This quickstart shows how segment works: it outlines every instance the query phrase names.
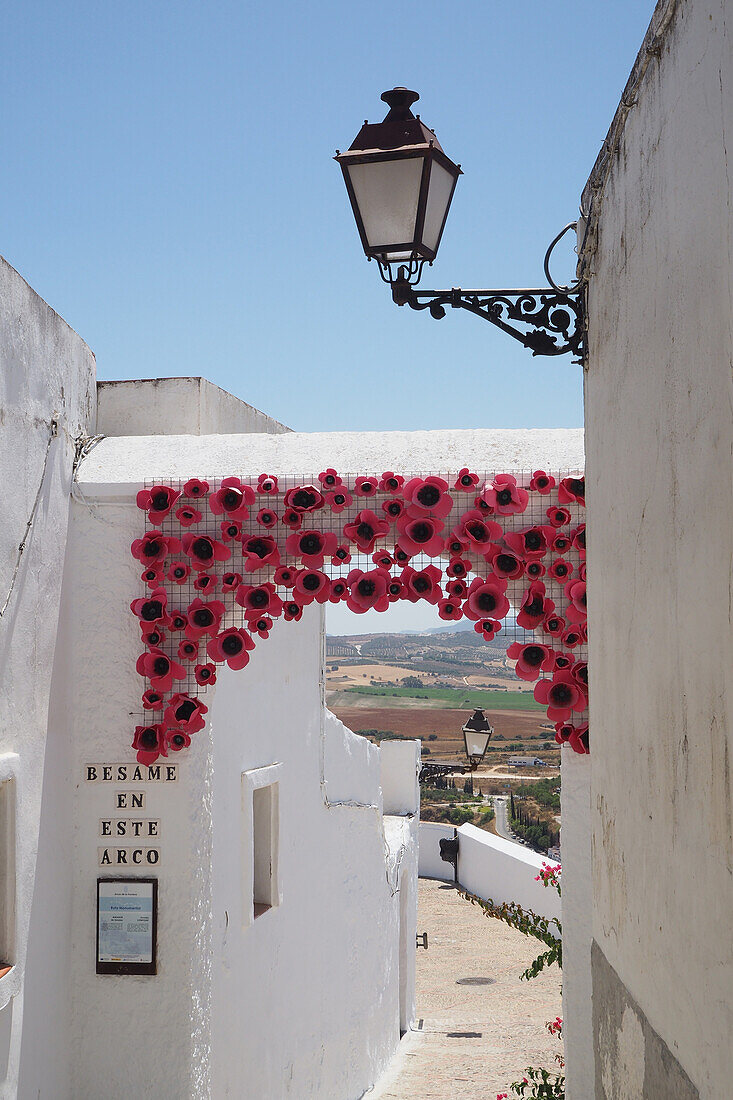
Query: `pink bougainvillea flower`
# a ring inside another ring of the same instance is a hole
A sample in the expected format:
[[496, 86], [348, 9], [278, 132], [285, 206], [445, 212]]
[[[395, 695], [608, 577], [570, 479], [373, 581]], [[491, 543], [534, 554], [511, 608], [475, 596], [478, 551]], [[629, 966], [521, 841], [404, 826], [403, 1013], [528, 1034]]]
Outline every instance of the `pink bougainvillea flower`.
[[228, 572], [222, 575], [222, 592], [226, 593], [235, 591], [242, 582], [242, 576], [236, 572]]
[[247, 630], [233, 627], [222, 632], [207, 643], [207, 653], [211, 660], [217, 662], [225, 661], [230, 668], [234, 670], [242, 669], [249, 661], [249, 653], [254, 647], [254, 642]]
[[301, 604], [290, 598], [284, 605], [284, 617], [286, 621], [299, 621], [302, 616], [303, 608]]
[[186, 671], [182, 665], [167, 656], [159, 649], [154, 648], [139, 656], [136, 663], [136, 670], [138, 674], [149, 679], [151, 687], [154, 691], [165, 692], [171, 691], [173, 679], [185, 679]]
[[252, 535], [244, 539], [242, 545], [242, 551], [244, 558], [243, 568], [245, 572], [252, 572], [268, 566], [277, 567], [280, 563], [280, 554], [276, 543], [273, 537], [262, 535]]
[[202, 513], [197, 509], [189, 505], [185, 505], [178, 508], [175, 513], [178, 522], [184, 527], [190, 527], [200, 522], [202, 518]]
[[214, 590], [218, 582], [216, 576], [208, 573], [200, 573], [194, 582], [193, 586], [195, 590], [202, 592], [209, 592]]
[[241, 538], [242, 530], [240, 522], [232, 520], [221, 521], [220, 527], [222, 538], [225, 542], [232, 541]]
[[390, 525], [386, 519], [381, 519], [372, 511], [368, 509], [362, 509], [351, 522], [344, 525], [343, 534], [347, 539], [355, 544], [362, 553], [369, 554], [373, 551], [376, 540], [385, 536], [389, 531]]
[[478, 620], [475, 624], [474, 629], [476, 633], [481, 634], [485, 641], [491, 641], [502, 628], [502, 623], [498, 620], [488, 618]]
[[256, 519], [257, 523], [269, 529], [277, 524], [278, 516], [274, 509], [264, 508], [257, 513]]
[[586, 546], [586, 524], [581, 524], [571, 532], [571, 537], [573, 546], [580, 551], [582, 556], [585, 556]]
[[408, 515], [404, 515], [397, 520], [397, 528], [399, 537], [398, 542], [399, 547], [409, 555], [424, 554], [430, 557], [440, 556], [444, 546], [443, 521], [426, 515], [414, 519]]
[[172, 631], [179, 631], [184, 630], [187, 624], [187, 619], [185, 614], [179, 610], [170, 610], [164, 624]]
[[164, 698], [162, 693], [153, 689], [147, 689], [142, 696], [142, 703], [144, 708], [147, 709], [158, 710], [163, 708]]
[[384, 501], [381, 506], [385, 514], [390, 522], [395, 522], [398, 518], [404, 514], [405, 508], [404, 501], [400, 498], [394, 497]]
[[154, 566], [158, 562], [163, 562], [167, 556], [180, 551], [181, 543], [177, 538], [162, 535], [159, 531], [149, 531], [140, 539], [136, 539], [131, 546], [132, 555], [136, 558], [146, 567]]
[[192, 566], [198, 571], [206, 571], [217, 561], [223, 561], [229, 559], [232, 551], [222, 543], [206, 535], [191, 533], [186, 533], [181, 540], [184, 552], [191, 560]]
[[320, 473], [319, 472], [318, 479], [324, 490], [331, 490], [342, 484], [342, 480], [340, 476], [334, 468], [328, 468]]
[[291, 487], [284, 495], [284, 503], [287, 508], [301, 513], [312, 512], [321, 509], [324, 504], [324, 498], [321, 492], [313, 485]]
[[561, 504], [576, 502], [584, 506], [585, 504], [585, 478], [583, 476], [578, 478], [571, 477], [562, 479], [559, 484], [558, 493], [558, 499]]
[[298, 529], [301, 526], [303, 518], [303, 513], [294, 509], [288, 508], [285, 511], [282, 517], [282, 523], [294, 530]]
[[359, 476], [355, 480], [354, 492], [360, 496], [374, 496], [378, 490], [378, 479], [375, 477], [370, 477]]
[[275, 570], [274, 579], [274, 584], [286, 587], [292, 587], [295, 580], [295, 570], [286, 566], [282, 566]]
[[385, 471], [379, 481], [379, 488], [382, 492], [395, 493], [399, 492], [404, 484], [404, 477], [391, 471]]
[[193, 698], [185, 693], [176, 693], [170, 699], [166, 708], [164, 717], [167, 724], [172, 727], [177, 726], [189, 734], [193, 734], [203, 729], [206, 723], [203, 716], [208, 712], [208, 708], [199, 698]]
[[489, 552], [492, 545], [492, 540], [501, 537], [502, 529], [499, 524], [489, 518], [478, 509], [470, 509], [462, 515], [459, 522], [453, 529], [450, 536], [455, 538], [459, 544], [470, 552], [482, 554]]
[[526, 511], [529, 498], [528, 492], [517, 485], [516, 478], [508, 474], [500, 474], [495, 476], [492, 483], [484, 488], [482, 497], [496, 514], [505, 515], [517, 514]]
[[183, 495], [192, 499], [199, 499], [205, 497], [209, 490], [209, 485], [206, 481], [193, 478], [187, 481], [183, 488]]
[[463, 609], [466, 617], [474, 621], [486, 618], [501, 619], [507, 615], [510, 609], [510, 604], [505, 594], [507, 581], [494, 576], [485, 580], [479, 577], [474, 578], [469, 588]]
[[455, 578], [459, 580], [466, 577], [469, 573], [471, 568], [471, 563], [467, 560], [457, 557], [455, 557], [450, 560], [446, 570], [447, 575]]
[[159, 623], [147, 623], [141, 620], [140, 624], [141, 628], [141, 639], [145, 645], [151, 648], [160, 648], [165, 642], [165, 634], [160, 628]]
[[514, 642], [507, 648], [507, 656], [511, 659], [516, 661], [515, 672], [518, 677], [526, 681], [533, 681], [537, 680], [541, 672], [551, 672], [554, 668], [554, 652], [548, 647], [538, 643], [523, 644], [519, 642]]
[[555, 479], [543, 470], [535, 470], [529, 484], [530, 489], [538, 492], [543, 495], [549, 494], [556, 484]]
[[545, 575], [546, 570], [544, 565], [540, 561], [532, 560], [527, 563], [525, 569], [526, 575], [533, 579], [538, 579]]
[[535, 629], [541, 621], [551, 614], [555, 608], [554, 601], [547, 597], [544, 583], [540, 581], [532, 581], [522, 597], [522, 604], [516, 620], [518, 625], [525, 629]]
[[341, 578], [337, 578], [331, 581], [329, 597], [329, 601], [333, 603], [337, 603], [346, 598], [348, 590], [345, 580]]
[[433, 518], [441, 519], [446, 517], [453, 507], [453, 499], [448, 490], [448, 483], [440, 477], [430, 476], [424, 479], [418, 478], [411, 478], [404, 486], [402, 492], [406, 504], [408, 516], [417, 517], [429, 516]]
[[439, 600], [437, 605], [439, 617], [444, 620], [449, 621], [457, 621], [463, 617], [460, 600], [454, 599], [449, 597]]
[[258, 635], [259, 637], [264, 639], [268, 638], [270, 630], [272, 629], [273, 621], [269, 616], [261, 616], [256, 619], [252, 619], [249, 623], [250, 629]]
[[180, 491], [164, 485], [155, 485], [150, 489], [143, 489], [137, 493], [137, 508], [147, 511], [149, 522], [155, 526], [159, 525], [168, 515], [176, 501], [181, 495]]
[[163, 581], [163, 572], [161, 566], [152, 566], [141, 573], [141, 580], [144, 581], [149, 588], [153, 589], [161, 586]]
[[331, 559], [331, 564], [335, 565], [348, 564], [351, 560], [351, 554], [347, 546], [342, 544], [338, 546]]
[[589, 747], [589, 726], [586, 724], [582, 726], [574, 728], [568, 739], [570, 747], [577, 753], [582, 754], [588, 754], [590, 750]]
[[445, 586], [445, 593], [454, 600], [461, 600], [467, 595], [468, 587], [465, 581], [460, 579], [451, 579]]
[[167, 756], [167, 750], [165, 741], [164, 728], [162, 724], [155, 724], [147, 726], [136, 726], [132, 746], [136, 753], [137, 761], [144, 765], [149, 765], [155, 762], [159, 756]]
[[130, 607], [134, 615], [146, 623], [160, 623], [166, 618], [167, 592], [165, 588], [161, 587], [151, 591], [148, 596], [137, 599], [131, 602]]
[[495, 575], [504, 579], [516, 579], [525, 573], [525, 564], [521, 558], [498, 545], [492, 544], [489, 550], [485, 555], [486, 562], [491, 565]]
[[185, 639], [179, 643], [177, 654], [179, 659], [191, 661], [198, 659], [198, 651], [199, 649], [198, 642]]
[[357, 569], [352, 570], [347, 576], [346, 581], [348, 592], [346, 599], [347, 605], [351, 611], [361, 614], [372, 608], [378, 611], [385, 611], [389, 605], [388, 587], [391, 579], [390, 574], [385, 570], [377, 568], [367, 572]]
[[564, 533], [560, 531], [555, 535], [552, 544], [552, 549], [558, 553], [564, 553], [571, 545], [571, 539]]
[[553, 506], [545, 510], [550, 524], [553, 528], [559, 528], [571, 522], [572, 517], [570, 511], [566, 508], [557, 506]]
[[554, 533], [543, 526], [534, 526], [518, 531], [510, 531], [505, 533], [504, 538], [505, 545], [511, 552], [527, 561], [536, 560], [544, 556], [548, 551], [550, 542], [554, 537]]
[[406, 598], [406, 590], [402, 580], [393, 576], [390, 579], [387, 589], [388, 598], [390, 603]]
[[211, 512], [215, 515], [223, 515], [228, 519], [236, 521], [246, 520], [249, 516], [249, 506], [255, 503], [255, 494], [253, 489], [236, 477], [229, 477], [222, 480], [220, 488], [209, 496], [209, 505]]
[[194, 669], [194, 674], [197, 684], [204, 686], [208, 684], [214, 684], [216, 681], [216, 672], [214, 663], [204, 663], [202, 664], [197, 664]]
[[582, 634], [578, 626], [568, 626], [563, 632], [561, 636], [561, 641], [565, 647], [572, 649], [581, 644], [582, 644], [583, 640]]
[[191, 741], [191, 736], [181, 728], [174, 727], [164, 729], [164, 735], [167, 748], [173, 752], [177, 752], [184, 748], [190, 747]]
[[177, 560], [172, 562], [167, 572], [167, 578], [172, 582], [180, 585], [186, 581], [190, 573], [190, 566], [185, 562], [181, 560]]
[[573, 564], [562, 558], [556, 558], [553, 562], [549, 569], [549, 575], [561, 582], [566, 582], [573, 572]]
[[267, 582], [256, 586], [243, 583], [237, 590], [235, 598], [237, 603], [244, 608], [246, 619], [258, 617], [265, 614], [273, 618], [278, 617], [282, 612], [282, 602], [275, 590], [274, 584]]
[[325, 493], [325, 502], [332, 512], [338, 514], [351, 505], [353, 501], [352, 495], [344, 485], [340, 485], [334, 491]]
[[441, 585], [442, 574], [440, 569], [433, 565], [428, 565], [425, 569], [418, 571], [409, 566], [404, 568], [399, 579], [402, 583], [406, 599], [413, 603], [422, 600], [435, 605], [443, 596]]
[[566, 597], [569, 602], [565, 612], [566, 617], [570, 623], [581, 623], [585, 621], [587, 617], [586, 594], [586, 583], [579, 579], [571, 579], [564, 587], [564, 592]]
[[472, 472], [467, 468], [461, 468], [454, 484], [454, 490], [459, 491], [473, 491], [478, 485], [480, 480], [478, 475]]
[[534, 697], [536, 701], [546, 706], [548, 716], [552, 722], [565, 722], [570, 719], [572, 711], [581, 711], [585, 709], [585, 700], [568, 670], [554, 672], [552, 679], [543, 679], [538, 681], [534, 690]]
[[570, 737], [575, 730], [574, 725], [568, 722], [557, 722], [555, 725], [555, 739], [558, 744], [563, 744], [569, 741]]
[[204, 603], [198, 596], [190, 604], [187, 611], [187, 622], [185, 633], [187, 639], [196, 641], [206, 635], [214, 635], [218, 632], [221, 620], [225, 613], [225, 605], [220, 601], [214, 600]]
[[555, 637], [561, 636], [566, 626], [565, 620], [559, 615], [549, 614], [543, 621], [542, 628], [545, 633]]
[[293, 592], [295, 599], [304, 606], [313, 602], [324, 603], [328, 601], [331, 593], [331, 586], [329, 578], [320, 570], [313, 568], [308, 568], [297, 572]]
[[258, 478], [258, 483], [255, 491], [260, 494], [276, 494], [278, 491], [278, 480], [275, 476], [267, 474], [260, 474]]
[[323, 565], [325, 556], [330, 557], [337, 552], [338, 543], [337, 536], [332, 532], [323, 532], [303, 528], [287, 537], [286, 545], [287, 553], [292, 557], [300, 557], [304, 565], [312, 569], [320, 569]]

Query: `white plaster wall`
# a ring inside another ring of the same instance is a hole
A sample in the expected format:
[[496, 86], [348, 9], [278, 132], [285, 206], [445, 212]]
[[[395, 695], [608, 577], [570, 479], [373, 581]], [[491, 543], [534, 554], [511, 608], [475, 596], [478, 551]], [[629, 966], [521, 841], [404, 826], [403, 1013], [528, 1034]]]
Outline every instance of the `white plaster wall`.
[[68, 1022], [64, 1012], [69, 976], [67, 946], [71, 894], [62, 854], [68, 839], [68, 791], [63, 778], [64, 741], [49, 718], [49, 699], [55, 674], [56, 638], [64, 558], [75, 438], [88, 431], [95, 416], [95, 363], [90, 349], [4, 260], [0, 259], [0, 475], [3, 485], [3, 522], [0, 528], [0, 608], [10, 587], [17, 554], [41, 479], [51, 419], [58, 421], [57, 436], [52, 440], [37, 512], [7, 611], [0, 620], [0, 753], [17, 753], [17, 895], [14, 970], [0, 984], [0, 1093], [14, 1096], [20, 1079], [21, 1095], [51, 1097], [65, 1093]]
[[415, 740], [382, 741], [380, 748], [380, 772], [384, 814], [414, 814], [419, 812], [420, 794], [418, 779], [420, 763], [420, 742]]
[[441, 839], [453, 839], [455, 832], [455, 827], [433, 822], [420, 822], [419, 826], [419, 877], [433, 878], [444, 881], [454, 881], [453, 866], [441, 858], [439, 843]]
[[561, 919], [560, 899], [555, 890], [535, 880], [546, 858], [495, 835], [467, 823], [459, 827], [458, 882], [465, 890], [485, 900], [490, 899], [497, 903], [513, 901], [545, 917]]
[[[733, 214], [729, 152], [733, 138], [733, 41], [728, 0], [681, 0], [658, 58], [653, 58], [638, 92], [606, 185], [589, 297], [590, 357], [585, 389], [586, 411], [592, 772], [594, 938], [618, 976], [704, 1098], [730, 1096], [733, 1074], [733, 958], [733, 866], [731, 557], [733, 502], [732, 334]], [[628, 1095], [621, 1070], [614, 1095]], [[629, 1081], [640, 1068], [630, 1059]]]

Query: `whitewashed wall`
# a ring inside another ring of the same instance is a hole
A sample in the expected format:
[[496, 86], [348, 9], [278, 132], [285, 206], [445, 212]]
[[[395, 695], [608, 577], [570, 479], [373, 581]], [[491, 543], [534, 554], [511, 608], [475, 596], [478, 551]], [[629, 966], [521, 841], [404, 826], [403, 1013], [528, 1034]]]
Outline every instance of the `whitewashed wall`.
[[454, 878], [453, 866], [441, 858], [439, 845], [441, 839], [453, 839], [455, 832], [455, 827], [434, 822], [420, 822], [419, 831], [419, 876], [452, 882]]
[[585, 389], [587, 464], [593, 846], [594, 1021], [596, 1044], [596, 1097], [702, 1097], [715, 1100], [731, 1094], [733, 1013], [733, 867], [731, 554], [733, 503], [733, 403], [731, 305], [733, 274], [733, 202], [730, 154], [733, 129], [733, 28], [728, 0], [684, 0], [657, 6], [655, 28], [672, 18], [658, 43], [646, 42], [639, 61], [647, 65], [607, 180], [590, 179], [603, 190], [598, 251], [590, 261], [590, 357]]

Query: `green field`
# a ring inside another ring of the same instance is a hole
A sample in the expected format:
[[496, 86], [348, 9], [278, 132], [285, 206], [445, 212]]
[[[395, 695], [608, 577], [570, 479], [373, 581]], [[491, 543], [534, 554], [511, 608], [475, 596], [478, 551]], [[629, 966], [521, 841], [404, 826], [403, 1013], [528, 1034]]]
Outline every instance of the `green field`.
[[461, 708], [467, 705], [476, 708], [499, 710], [544, 711], [544, 707], [535, 701], [529, 693], [518, 692], [444, 688], [427, 686], [422, 688], [363, 686], [362, 685], [343, 689], [345, 694], [355, 694], [371, 696], [424, 699], [440, 702], [451, 708]]

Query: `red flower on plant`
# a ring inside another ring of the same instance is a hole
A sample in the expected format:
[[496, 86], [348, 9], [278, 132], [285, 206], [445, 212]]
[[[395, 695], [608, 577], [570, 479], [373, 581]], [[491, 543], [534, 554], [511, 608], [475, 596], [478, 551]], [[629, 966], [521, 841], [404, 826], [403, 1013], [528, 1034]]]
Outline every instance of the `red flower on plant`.
[[538, 579], [545, 575], [546, 570], [544, 565], [540, 561], [532, 560], [527, 563], [525, 569], [526, 575], [533, 579]]
[[324, 603], [331, 597], [331, 586], [329, 578], [320, 570], [313, 568], [308, 568], [298, 572], [296, 576], [293, 594], [295, 598], [301, 605], [305, 606], [313, 602]]
[[162, 535], [159, 531], [149, 531], [140, 539], [134, 540], [131, 546], [132, 555], [136, 558], [146, 567], [152, 566], [159, 562], [163, 562], [167, 556], [180, 551], [181, 543], [177, 538]]
[[198, 655], [198, 642], [185, 639], [179, 643], [177, 654], [179, 659], [191, 661], [197, 659]]
[[480, 480], [478, 475], [472, 472], [467, 468], [461, 468], [454, 484], [454, 490], [459, 491], [473, 491], [478, 485]]
[[147, 511], [149, 522], [154, 525], [158, 525], [167, 517], [176, 501], [181, 495], [179, 491], [164, 485], [155, 485], [150, 489], [144, 489], [138, 492], [136, 500], [139, 509]]
[[571, 575], [573, 571], [573, 565], [569, 562], [561, 558], [557, 558], [553, 562], [549, 569], [549, 575], [559, 581], [564, 583]]
[[511, 552], [527, 561], [539, 559], [547, 553], [550, 541], [554, 538], [554, 533], [543, 526], [533, 526], [518, 532], [514, 531], [506, 532], [504, 536], [505, 544]]
[[413, 603], [423, 600], [434, 605], [438, 603], [443, 596], [441, 585], [442, 574], [440, 569], [433, 565], [428, 565], [425, 569], [418, 571], [407, 565], [402, 571], [400, 578], [407, 599]]
[[141, 573], [141, 580], [145, 582], [150, 589], [160, 587], [163, 581], [163, 572], [160, 566], [152, 566]]
[[408, 553], [398, 545], [396, 545], [392, 554], [395, 564], [405, 566], [411, 559], [412, 555]]
[[249, 623], [250, 629], [257, 633], [260, 638], [266, 639], [269, 635], [269, 631], [272, 629], [273, 621], [269, 616], [261, 616], [256, 619], [251, 620]]
[[564, 630], [561, 636], [561, 641], [565, 647], [572, 649], [581, 644], [582, 644], [583, 640], [580, 630], [577, 626], [570, 626]]
[[558, 499], [561, 504], [576, 502], [584, 506], [585, 504], [585, 478], [583, 476], [578, 478], [572, 477], [561, 479], [558, 490]]
[[222, 480], [220, 488], [209, 496], [209, 505], [211, 512], [215, 515], [225, 515], [228, 519], [236, 521], [246, 520], [249, 516], [249, 506], [255, 503], [255, 494], [252, 488], [236, 477], [229, 477]]
[[187, 616], [180, 611], [171, 610], [168, 615], [165, 621], [165, 625], [172, 631], [179, 631], [184, 630], [187, 624]]
[[406, 594], [405, 587], [401, 579], [391, 576], [387, 589], [388, 598], [390, 603], [393, 603], [401, 599], [406, 598]]
[[385, 570], [378, 568], [367, 572], [357, 569], [352, 570], [347, 576], [346, 581], [348, 592], [346, 599], [347, 605], [351, 611], [361, 614], [372, 608], [378, 611], [385, 611], [389, 605], [388, 587], [391, 579], [390, 574]]
[[323, 488], [328, 491], [342, 484], [342, 480], [335, 469], [331, 468], [329, 468], [318, 474], [318, 479]]
[[194, 669], [194, 674], [197, 684], [204, 686], [208, 684], [213, 685], [216, 681], [216, 671], [214, 663], [204, 663], [202, 664], [197, 664]]
[[397, 520], [398, 540], [398, 546], [410, 556], [422, 554], [432, 557], [440, 556], [444, 546], [443, 521], [426, 515], [414, 519], [408, 515], [404, 515]]
[[292, 487], [284, 494], [284, 503], [286, 507], [300, 513], [312, 512], [322, 508], [324, 504], [324, 498], [321, 492], [312, 485]]
[[449, 597], [438, 601], [438, 613], [440, 618], [447, 621], [457, 621], [463, 617], [460, 600]]
[[473, 553], [486, 554], [491, 550], [492, 540], [502, 536], [502, 527], [478, 509], [470, 509], [461, 516], [460, 520], [451, 533], [451, 538], [455, 538], [462, 547]]
[[572, 517], [570, 511], [566, 508], [556, 506], [552, 506], [545, 510], [550, 524], [554, 528], [559, 528], [571, 522]]
[[135, 751], [138, 762], [144, 765], [149, 765], [155, 762], [159, 756], [167, 756], [167, 750], [165, 741], [164, 728], [160, 723], [147, 726], [136, 726], [132, 746]]
[[178, 728], [168, 728], [164, 730], [164, 735], [167, 748], [174, 752], [179, 751], [185, 747], [189, 747], [191, 743], [191, 736], [182, 729]]
[[564, 593], [569, 602], [565, 612], [566, 617], [570, 623], [581, 623], [585, 621], [587, 617], [586, 594], [586, 582], [579, 579], [571, 579], [564, 587]]
[[538, 470], [534, 472], [529, 484], [530, 489], [538, 492], [543, 495], [549, 494], [556, 484], [555, 479], [543, 470]]
[[193, 698], [185, 693], [176, 693], [170, 699], [165, 711], [164, 719], [169, 726], [178, 726], [188, 734], [193, 734], [203, 729], [206, 723], [203, 716], [208, 712], [208, 708], [199, 698]]
[[193, 584], [194, 589], [201, 592], [206, 592], [213, 591], [217, 584], [217, 576], [207, 573], [199, 573], [199, 574]]
[[185, 634], [187, 639], [195, 641], [206, 635], [214, 635], [218, 632], [220, 623], [225, 613], [225, 606], [221, 601], [213, 600], [205, 604], [198, 596], [190, 604], [187, 611], [187, 624], [185, 628]]
[[555, 725], [555, 739], [558, 744], [566, 743], [570, 738], [575, 729], [574, 724], [567, 722], [557, 722]]
[[502, 628], [502, 623], [498, 620], [488, 619], [481, 619], [475, 623], [474, 630], [483, 637], [485, 641], [491, 641]]
[[277, 567], [280, 563], [280, 554], [276, 543], [273, 537], [262, 535], [253, 535], [244, 539], [242, 545], [242, 552], [245, 560], [243, 567], [245, 572], [252, 572], [267, 566]]
[[383, 473], [382, 477], [379, 481], [379, 488], [382, 492], [395, 493], [399, 492], [404, 484], [404, 478], [400, 475], [396, 474], [392, 471], [387, 471]]
[[202, 498], [209, 492], [209, 486], [208, 482], [194, 478], [187, 480], [183, 488], [183, 495], [189, 498], [196, 499]]
[[402, 493], [405, 501], [408, 515], [415, 517], [428, 516], [439, 519], [446, 517], [453, 507], [453, 499], [448, 490], [448, 483], [440, 477], [430, 476], [424, 479], [418, 478], [412, 478], [404, 485]]
[[338, 542], [336, 535], [332, 532], [322, 532], [315, 530], [301, 529], [287, 537], [286, 548], [288, 554], [293, 557], [300, 557], [304, 565], [313, 569], [320, 569], [323, 565], [325, 556], [331, 556], [336, 553]]
[[155, 710], [162, 709], [164, 700], [164, 697], [162, 693], [149, 688], [142, 694], [142, 703], [144, 708]]
[[447, 575], [455, 578], [459, 580], [466, 577], [469, 573], [471, 568], [471, 563], [459, 557], [455, 557], [450, 560], [446, 570]]
[[395, 562], [391, 554], [386, 550], [379, 550], [372, 554], [372, 562], [376, 565], [389, 570]]
[[165, 588], [161, 587], [151, 591], [149, 595], [132, 601], [130, 607], [134, 615], [146, 623], [160, 623], [166, 618], [167, 592]]
[[186, 675], [186, 669], [177, 662], [166, 656], [160, 649], [154, 648], [139, 656], [136, 663], [136, 670], [138, 674], [149, 679], [152, 689], [164, 693], [170, 691], [174, 679], [184, 679]]
[[393, 523], [403, 515], [405, 511], [404, 501], [400, 498], [394, 497], [383, 502], [381, 507], [390, 522]]
[[555, 661], [553, 651], [547, 646], [537, 643], [523, 644], [519, 642], [514, 642], [507, 648], [507, 656], [511, 659], [516, 661], [515, 671], [517, 676], [526, 681], [533, 681], [537, 680], [541, 672], [549, 672], [553, 670]]
[[477, 576], [470, 585], [464, 606], [464, 613], [467, 618], [476, 621], [486, 618], [493, 619], [502, 619], [509, 613], [510, 605], [505, 593], [506, 589], [506, 581], [496, 577], [491, 577], [485, 580]]
[[232, 520], [221, 521], [220, 528], [224, 542], [232, 541], [241, 538], [242, 531], [240, 522]]
[[542, 628], [544, 632], [552, 636], [561, 636], [565, 628], [566, 624], [565, 620], [558, 615], [550, 614], [544, 620], [542, 624]]
[[235, 598], [237, 603], [244, 608], [247, 619], [254, 618], [266, 614], [274, 618], [279, 616], [282, 612], [282, 601], [275, 591], [275, 587], [270, 581], [259, 585], [254, 586], [243, 583], [237, 590]]
[[268, 474], [260, 474], [258, 478], [258, 483], [255, 491], [260, 494], [276, 494], [278, 491], [278, 478]]
[[269, 529], [277, 524], [278, 516], [274, 510], [267, 508], [262, 508], [257, 514], [256, 519], [257, 523]]
[[389, 521], [379, 518], [372, 510], [364, 509], [356, 515], [353, 521], [344, 525], [343, 534], [347, 539], [355, 544], [362, 553], [372, 553], [376, 540], [385, 536], [389, 531]]
[[165, 635], [158, 623], [147, 623], [141, 620], [140, 624], [141, 628], [141, 638], [144, 644], [151, 648], [159, 648], [165, 643]]
[[378, 479], [375, 477], [370, 477], [358, 476], [355, 481], [354, 491], [357, 495], [364, 496], [374, 496], [378, 490]]
[[352, 495], [344, 485], [339, 485], [334, 491], [325, 493], [325, 502], [333, 513], [337, 514], [342, 512], [346, 508], [352, 504], [353, 500]]
[[302, 525], [303, 513], [293, 509], [287, 508], [282, 517], [282, 523], [294, 530], [298, 529]]
[[342, 544], [338, 546], [331, 559], [331, 564], [335, 565], [348, 564], [351, 560], [351, 554], [349, 551], [348, 547]]
[[242, 576], [236, 572], [226, 572], [222, 578], [222, 591], [223, 593], [235, 591], [242, 582]]
[[516, 579], [525, 573], [525, 564], [521, 558], [498, 545], [492, 544], [489, 550], [485, 555], [485, 559], [498, 577], [505, 579]]
[[467, 595], [468, 587], [464, 580], [457, 579], [453, 579], [446, 584], [445, 587], [446, 594], [454, 600], [461, 600]]
[[572, 711], [581, 711], [585, 709], [586, 702], [568, 670], [554, 672], [552, 679], [539, 680], [534, 689], [534, 697], [536, 701], [546, 706], [548, 716], [552, 722], [565, 722], [570, 719]]
[[566, 534], [560, 531], [556, 534], [552, 544], [552, 549], [556, 552], [563, 553], [571, 546], [571, 540]]
[[186, 533], [181, 540], [184, 552], [191, 560], [192, 566], [198, 571], [206, 571], [217, 561], [223, 561], [231, 558], [231, 550], [222, 543], [206, 535], [191, 533]]
[[338, 603], [346, 597], [348, 591], [346, 583], [342, 578], [337, 578], [332, 580], [330, 586], [329, 601], [333, 603]]
[[179, 585], [185, 583], [190, 573], [190, 566], [185, 562], [181, 560], [177, 560], [172, 562], [167, 572], [167, 577], [170, 581]]
[[231, 669], [236, 670], [244, 668], [249, 661], [249, 653], [254, 647], [254, 642], [247, 630], [233, 627], [222, 632], [208, 642], [207, 647], [207, 653], [211, 660], [217, 662], [225, 661]]
[[553, 612], [555, 608], [554, 601], [547, 597], [544, 583], [540, 581], [533, 581], [524, 594], [520, 611], [517, 616], [517, 625], [525, 629], [535, 629], [541, 621]]
[[299, 621], [302, 616], [303, 607], [297, 602], [291, 599], [284, 604], [284, 617], [286, 621]]
[[200, 522], [203, 514], [197, 509], [189, 505], [185, 505], [178, 508], [175, 514], [177, 519], [181, 526], [185, 527], [189, 527]]
[[292, 587], [295, 580], [295, 570], [285, 566], [282, 566], [275, 570], [274, 579], [275, 584], [285, 587]]
[[508, 515], [520, 513], [526, 510], [529, 498], [527, 491], [517, 485], [516, 478], [508, 474], [500, 474], [495, 476], [491, 485], [485, 487], [482, 496], [485, 502], [492, 508], [495, 513], [502, 515]]

